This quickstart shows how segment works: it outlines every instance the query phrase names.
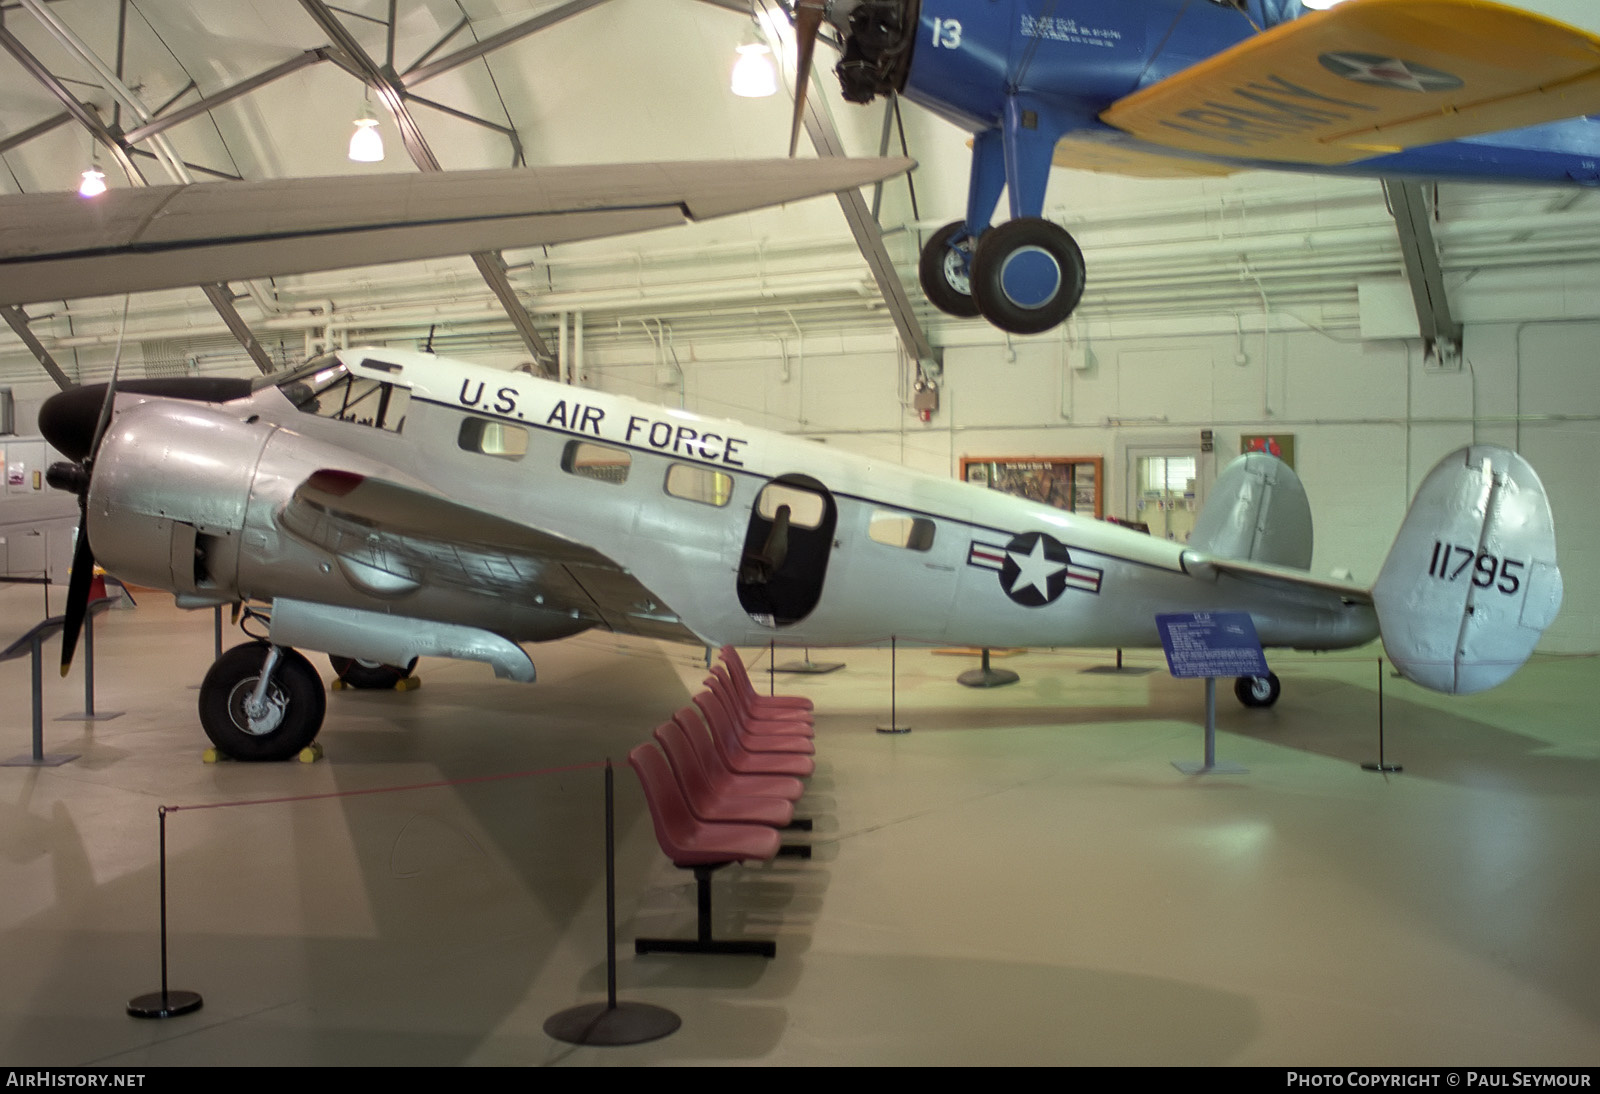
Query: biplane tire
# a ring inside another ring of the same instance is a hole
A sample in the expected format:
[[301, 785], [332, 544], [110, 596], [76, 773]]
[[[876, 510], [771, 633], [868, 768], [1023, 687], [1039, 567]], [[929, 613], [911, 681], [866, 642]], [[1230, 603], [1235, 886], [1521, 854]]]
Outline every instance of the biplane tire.
[[1269, 672], [1265, 677], [1255, 676], [1237, 677], [1235, 684], [1235, 694], [1239, 701], [1248, 708], [1265, 708], [1273, 706], [1281, 695], [1281, 684], [1276, 674]]
[[321, 678], [306, 658], [293, 649], [283, 648], [267, 693], [268, 713], [254, 724], [243, 709], [256, 686], [270, 647], [266, 642], [250, 642], [227, 650], [208, 670], [199, 693], [199, 716], [205, 733], [219, 751], [238, 761], [267, 762], [291, 759], [315, 740], [325, 717], [326, 697]]
[[410, 676], [418, 661], [414, 657], [407, 666], [402, 667], [330, 655], [330, 663], [337, 677], [349, 687], [359, 689], [392, 690], [403, 680]]
[[1081, 300], [1087, 278], [1082, 254], [1071, 235], [1054, 223], [1040, 218], [1016, 218], [989, 230], [981, 237], [971, 262], [970, 291], [979, 311], [992, 325], [1013, 334], [1034, 334], [1049, 330], [1065, 320]]
[[960, 318], [971, 318], [979, 315], [979, 309], [971, 294], [970, 277], [972, 246], [970, 241], [952, 246], [952, 240], [966, 235], [965, 221], [958, 221], [946, 225], [932, 236], [922, 250], [918, 268], [920, 284], [927, 299], [942, 312]]

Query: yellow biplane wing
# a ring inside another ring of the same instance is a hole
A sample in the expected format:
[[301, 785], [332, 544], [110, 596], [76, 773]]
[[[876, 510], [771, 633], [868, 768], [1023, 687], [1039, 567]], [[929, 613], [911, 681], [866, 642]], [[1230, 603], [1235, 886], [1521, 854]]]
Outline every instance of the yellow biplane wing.
[[1600, 111], [1600, 38], [1544, 17], [1483, 0], [1350, 0], [1342, 5], [1285, 23], [1117, 102], [1102, 115], [1102, 120], [1146, 142], [1189, 152], [1300, 164], [1337, 165], [1427, 144], [1528, 126]]
[[1240, 168], [1190, 158], [1177, 154], [1164, 154], [1093, 139], [1083, 134], [1070, 134], [1058, 142], [1052, 159], [1056, 166], [1137, 178], [1166, 179], [1226, 176], [1237, 172]]

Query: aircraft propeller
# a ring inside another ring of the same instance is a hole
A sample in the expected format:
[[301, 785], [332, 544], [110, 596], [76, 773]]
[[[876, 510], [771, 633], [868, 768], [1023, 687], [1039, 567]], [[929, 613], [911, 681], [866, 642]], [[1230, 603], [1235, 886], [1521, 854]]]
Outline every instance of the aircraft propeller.
[[797, 43], [797, 63], [795, 93], [795, 104], [789, 148], [789, 157], [795, 156], [802, 122], [816, 42], [828, 6], [826, 0], [801, 0], [796, 6], [794, 14]]

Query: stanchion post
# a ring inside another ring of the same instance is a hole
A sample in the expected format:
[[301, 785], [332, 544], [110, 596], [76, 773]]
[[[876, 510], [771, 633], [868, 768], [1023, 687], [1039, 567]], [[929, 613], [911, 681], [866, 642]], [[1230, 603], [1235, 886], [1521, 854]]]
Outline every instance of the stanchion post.
[[168, 1018], [190, 1013], [201, 1008], [203, 1000], [199, 994], [191, 991], [169, 991], [168, 970], [168, 951], [166, 825], [167, 806], [158, 806], [159, 852], [160, 962], [161, 974], [161, 991], [137, 996], [127, 1002], [126, 1011], [130, 1016], [141, 1018]]

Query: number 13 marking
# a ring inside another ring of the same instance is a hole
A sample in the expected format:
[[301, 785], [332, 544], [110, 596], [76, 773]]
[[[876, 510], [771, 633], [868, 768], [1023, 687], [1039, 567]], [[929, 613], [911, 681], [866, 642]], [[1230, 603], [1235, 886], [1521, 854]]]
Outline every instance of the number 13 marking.
[[962, 35], [962, 25], [959, 20], [935, 18], [932, 22], [932, 48], [956, 49], [960, 47]]

